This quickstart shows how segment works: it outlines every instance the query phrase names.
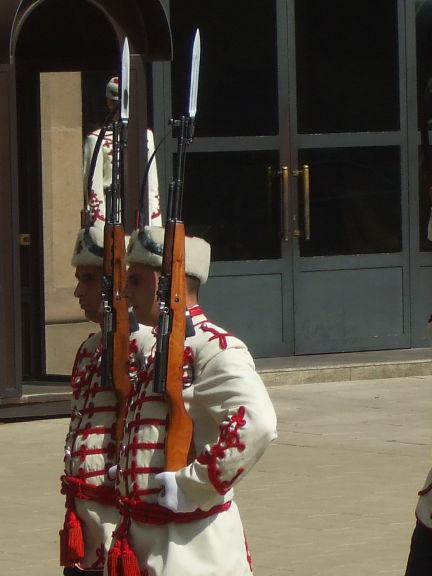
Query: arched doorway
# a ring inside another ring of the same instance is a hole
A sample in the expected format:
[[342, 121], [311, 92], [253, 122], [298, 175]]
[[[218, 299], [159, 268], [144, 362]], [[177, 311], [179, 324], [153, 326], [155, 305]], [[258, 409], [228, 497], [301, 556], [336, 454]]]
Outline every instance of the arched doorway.
[[65, 323], [63, 340], [54, 333], [50, 341], [62, 345], [73, 339], [75, 316], [68, 315], [69, 305], [65, 298], [71, 287], [62, 270], [68, 270], [71, 250], [79, 224], [79, 210], [82, 205], [81, 148], [83, 134], [100, 112], [95, 102], [104, 98], [92, 92], [98, 84], [119, 73], [120, 49], [127, 35], [131, 52], [131, 110], [126, 173], [128, 197], [125, 201], [125, 225], [130, 231], [146, 160], [147, 96], [147, 62], [171, 59], [171, 34], [164, 10], [158, 0], [143, 2], [128, 0], [121, 4], [113, 0], [6, 0], [0, 8], [0, 104], [5, 136], [0, 145], [5, 161], [0, 169], [1, 200], [5, 210], [2, 216], [2, 232], [3, 248], [0, 255], [0, 281], [3, 298], [0, 304], [1, 324], [0, 397], [20, 397], [22, 381], [37, 383], [58, 380], [57, 371], [49, 368], [48, 335], [54, 325]]

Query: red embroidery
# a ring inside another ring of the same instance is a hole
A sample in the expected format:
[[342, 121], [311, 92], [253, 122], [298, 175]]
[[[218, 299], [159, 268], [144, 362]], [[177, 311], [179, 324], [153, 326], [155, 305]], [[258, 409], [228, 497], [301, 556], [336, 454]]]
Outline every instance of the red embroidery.
[[102, 448], [88, 449], [85, 444], [81, 445], [79, 449], [76, 451], [71, 452], [71, 456], [79, 456], [80, 461], [84, 461], [86, 456], [91, 455], [102, 454], [106, 454], [108, 459], [113, 460], [116, 455], [116, 446], [111, 442], [106, 448]]
[[164, 443], [146, 442], [138, 442], [138, 436], [134, 435], [133, 442], [124, 448], [123, 454], [126, 455], [131, 452], [133, 456], [137, 456], [138, 449], [145, 449], [152, 450], [161, 449], [163, 450], [165, 446]]
[[184, 364], [187, 365], [192, 365], [194, 361], [194, 357], [192, 349], [190, 346], [186, 346], [184, 350]]
[[134, 354], [138, 353], [139, 350], [136, 338], [135, 338], [130, 341], [130, 354]]
[[137, 482], [138, 476], [142, 474], [156, 474], [164, 471], [164, 467], [151, 467], [137, 466], [136, 461], [132, 460], [131, 467], [123, 470], [122, 474], [124, 478], [130, 477], [132, 484], [132, 493], [136, 494], [139, 490], [139, 486]]
[[209, 478], [212, 483], [218, 492], [223, 495], [230, 489], [232, 485], [245, 469], [240, 467], [232, 479], [228, 481], [222, 481], [220, 477], [223, 471], [219, 464], [219, 460], [224, 459], [227, 450], [236, 449], [241, 452], [245, 449], [245, 444], [241, 441], [240, 434], [240, 429], [246, 425], [245, 412], [245, 407], [241, 406], [228, 422], [223, 422], [220, 426], [220, 434], [217, 444], [213, 445], [210, 450], [203, 453], [197, 458], [198, 462], [207, 466]]
[[[74, 393], [74, 397], [78, 398], [81, 389], [85, 386], [90, 387], [92, 380], [94, 374], [99, 374], [100, 370], [99, 363], [101, 355], [101, 346], [100, 344], [94, 352], [88, 352], [83, 344], [77, 355], [75, 362], [71, 381], [71, 385]], [[84, 359], [89, 359], [84, 368], [78, 369]]]
[[83, 468], [79, 468], [77, 477], [81, 479], [87, 478], [91, 478], [99, 476], [105, 476], [106, 472], [106, 470], [104, 469], [85, 472]]
[[247, 539], [245, 533], [244, 536], [245, 542], [246, 556], [250, 569], [251, 573], [253, 572], [252, 565], [252, 560], [248, 545]]
[[143, 404], [149, 402], [153, 402], [164, 403], [165, 401], [164, 397], [159, 394], [160, 395], [151, 396], [153, 395], [146, 395], [144, 394], [140, 396], [140, 397], [136, 402], [136, 407], [139, 411], [141, 409]]
[[127, 426], [129, 430], [136, 429], [142, 426], [152, 426], [150, 425], [158, 426], [162, 426], [167, 427], [167, 419], [155, 418], [139, 418], [139, 415], [136, 419], [128, 423]]
[[93, 216], [93, 222], [98, 219], [105, 221], [103, 220], [105, 220], [101, 214], [101, 206], [103, 205], [103, 201], [99, 199], [99, 198], [96, 192], [92, 189], [90, 192], [89, 197], [89, 209]]
[[194, 357], [192, 349], [190, 346], [184, 348], [183, 374], [182, 376], [183, 382], [183, 388], [187, 388], [193, 383], [194, 379]]
[[218, 332], [215, 328], [211, 327], [206, 324], [202, 324], [200, 327], [203, 332], [210, 332], [214, 335], [208, 340], [210, 341], [215, 339], [219, 339], [219, 345], [221, 349], [226, 349], [228, 344], [227, 343], [227, 337], [233, 335], [230, 333], [224, 333]]
[[115, 423], [113, 423], [111, 427], [100, 427], [92, 428], [90, 423], [88, 422], [83, 429], [78, 429], [74, 430], [74, 434], [77, 436], [81, 435], [83, 439], [87, 439], [89, 435], [93, 434], [97, 434], [102, 435], [110, 433], [112, 438], [114, 438], [115, 432]]
[[142, 389], [146, 389], [153, 378], [153, 374], [154, 370], [153, 371], [152, 365], [154, 362], [154, 357], [149, 358], [147, 366], [142, 370], [139, 371], [138, 376], [138, 389], [137, 391]]

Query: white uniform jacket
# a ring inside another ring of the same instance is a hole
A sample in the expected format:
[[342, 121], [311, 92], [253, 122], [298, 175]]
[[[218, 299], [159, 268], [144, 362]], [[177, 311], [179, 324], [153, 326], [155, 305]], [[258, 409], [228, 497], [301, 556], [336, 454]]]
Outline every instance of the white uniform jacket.
[[242, 479], [262, 455], [276, 435], [276, 415], [263, 382], [255, 370], [253, 361], [245, 345], [226, 331], [210, 323], [198, 306], [190, 310], [196, 334], [186, 339], [183, 393], [185, 406], [194, 423], [193, 446], [196, 457], [183, 469], [159, 476], [164, 470], [164, 448], [168, 419], [168, 408], [163, 395], [154, 393], [152, 387], [154, 359], [150, 357], [138, 380], [138, 385], [129, 407], [118, 474], [118, 483], [123, 520], [116, 533], [119, 540], [124, 537], [137, 555], [141, 574], [148, 576], [250, 576], [252, 569], [242, 525], [237, 507], [233, 500], [233, 486]]
[[[61, 565], [77, 565], [86, 569], [102, 569], [105, 557], [105, 552], [110, 546], [112, 533], [119, 518], [116, 503], [114, 480], [108, 476], [109, 469], [117, 464], [117, 448], [115, 434], [116, 412], [116, 397], [112, 388], [104, 387], [101, 381], [101, 331], [90, 336], [80, 347], [76, 356], [71, 380], [72, 392], [72, 410], [70, 424], [65, 446], [65, 471], [62, 477], [62, 491], [66, 496], [66, 516], [65, 525], [61, 533], [69, 535], [61, 539]], [[148, 354], [154, 341], [154, 337], [148, 327], [141, 326], [138, 332], [132, 334], [130, 340], [129, 370], [133, 380], [144, 360], [144, 355]], [[82, 533], [84, 548], [81, 555], [70, 549], [70, 533], [78, 525]]]
[[[103, 227], [105, 220], [105, 195], [104, 190], [110, 186], [112, 181], [112, 173], [113, 137], [112, 130], [106, 130], [98, 156], [93, 176], [92, 187], [88, 200], [90, 212], [95, 226]], [[148, 177], [148, 198], [149, 222], [144, 223], [155, 226], [162, 226], [159, 196], [157, 168], [156, 163], [156, 158], [154, 158], [150, 166]], [[100, 133], [100, 128], [87, 135], [84, 143], [83, 154], [83, 181], [84, 189], [87, 191], [90, 168], [94, 150]], [[150, 158], [154, 151], [154, 142], [152, 130], [147, 130], [148, 158]]]
[[416, 514], [417, 520], [427, 528], [427, 529], [432, 530], [432, 468], [427, 477], [423, 487], [419, 492], [419, 498], [416, 509]]

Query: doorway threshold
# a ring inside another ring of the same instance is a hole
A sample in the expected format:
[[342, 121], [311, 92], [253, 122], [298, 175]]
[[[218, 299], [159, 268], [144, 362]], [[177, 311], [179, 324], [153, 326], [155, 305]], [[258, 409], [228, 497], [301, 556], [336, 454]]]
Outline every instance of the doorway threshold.
[[[405, 349], [299, 356], [255, 359], [255, 365], [266, 386], [274, 386], [290, 384], [317, 383], [364, 380], [410, 376], [423, 376], [432, 374], [432, 348]], [[23, 385], [21, 398], [0, 398], [0, 422], [27, 419], [59, 417], [68, 417], [70, 413], [70, 385], [57, 383], [40, 385], [34, 383]]]
[[411, 376], [423, 376], [432, 374], [432, 348], [413, 348], [407, 349], [339, 353], [335, 354], [312, 355], [272, 358], [255, 358], [255, 365], [261, 377], [267, 386], [274, 386], [288, 384], [317, 383], [376, 379]]
[[69, 383], [37, 383], [23, 383], [21, 396], [17, 398], [4, 398], [0, 399], [0, 421], [29, 420], [39, 418], [62, 417], [70, 416], [71, 406], [71, 391]]

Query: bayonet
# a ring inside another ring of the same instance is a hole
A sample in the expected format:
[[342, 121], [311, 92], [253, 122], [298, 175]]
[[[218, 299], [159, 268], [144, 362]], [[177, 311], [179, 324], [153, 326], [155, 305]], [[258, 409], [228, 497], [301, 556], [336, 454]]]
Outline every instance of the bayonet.
[[121, 106], [120, 117], [123, 124], [127, 124], [129, 120], [129, 96], [130, 74], [130, 57], [129, 46], [127, 36], [124, 41], [122, 56], [122, 63], [121, 86]]
[[190, 82], [189, 109], [189, 115], [191, 118], [195, 118], [197, 109], [198, 83], [199, 85], [199, 74], [200, 60], [201, 46], [199, 29], [197, 29], [196, 32], [193, 45], [192, 56], [191, 77]]

